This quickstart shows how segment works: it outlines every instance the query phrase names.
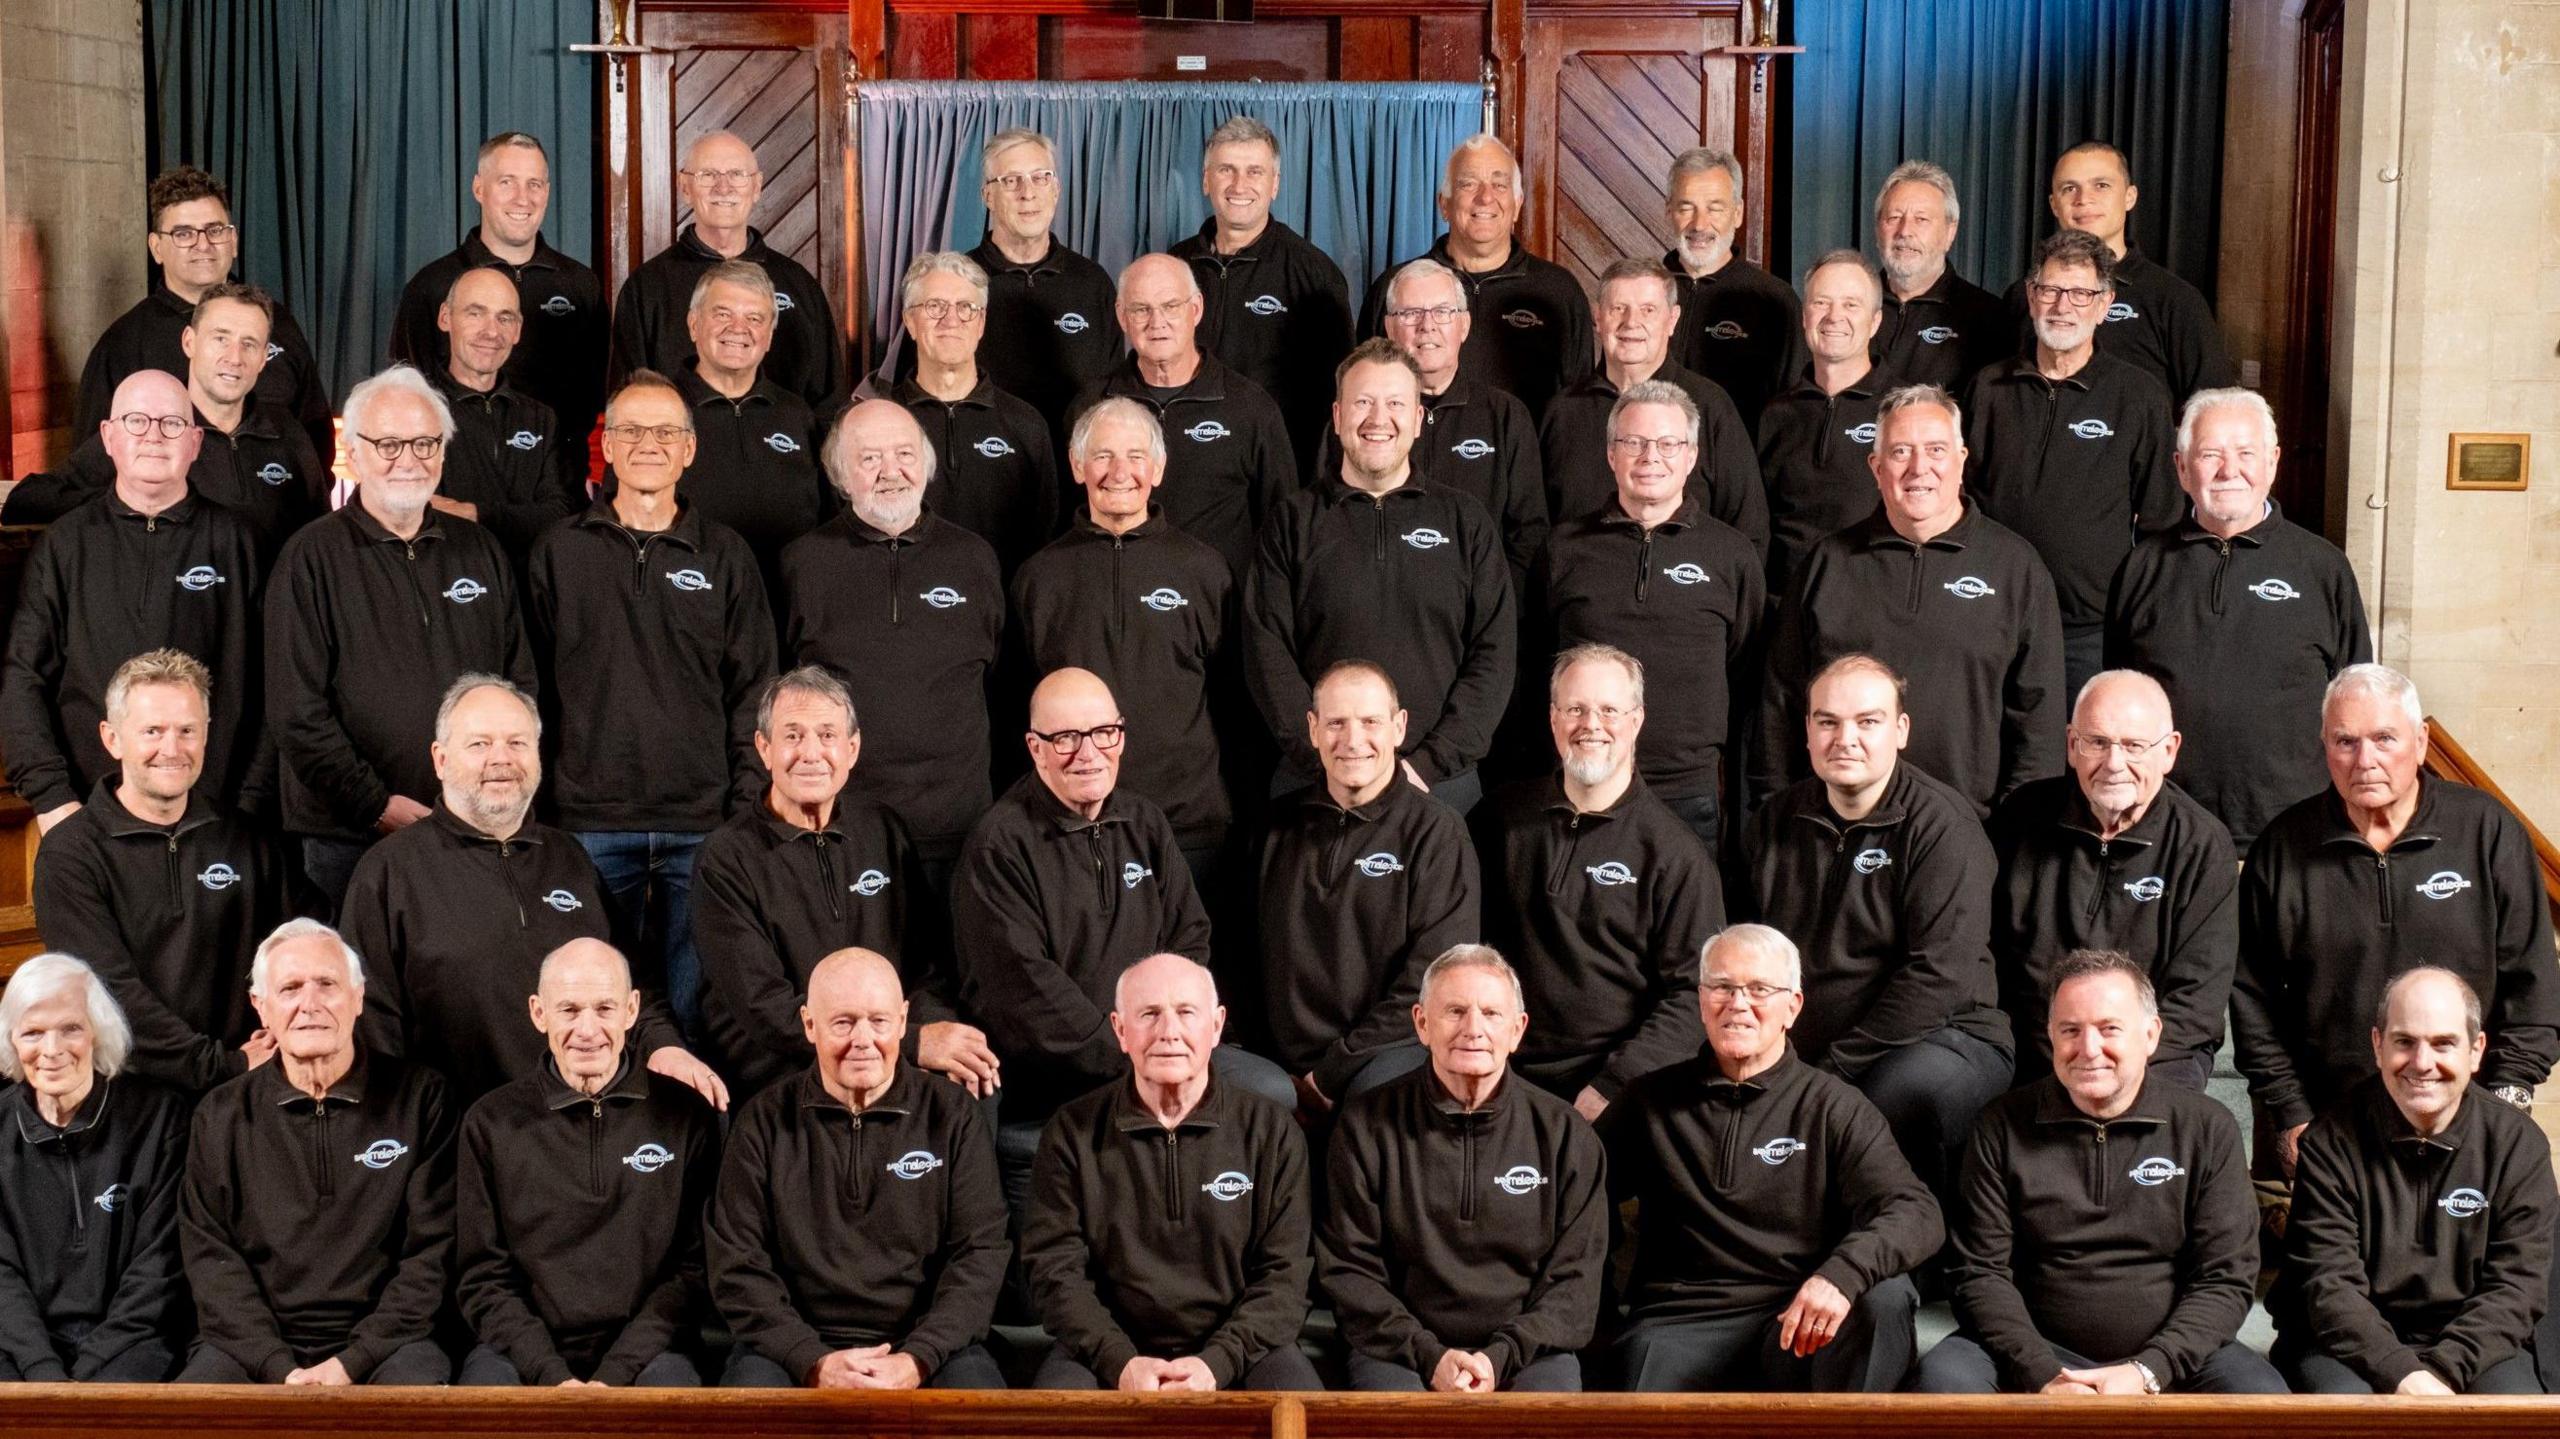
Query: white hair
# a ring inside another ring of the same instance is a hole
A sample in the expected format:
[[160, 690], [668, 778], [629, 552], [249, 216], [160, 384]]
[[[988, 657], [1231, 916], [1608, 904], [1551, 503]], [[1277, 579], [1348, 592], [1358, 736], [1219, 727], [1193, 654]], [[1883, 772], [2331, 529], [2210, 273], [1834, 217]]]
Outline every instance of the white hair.
[[946, 273], [954, 276], [970, 286], [976, 302], [983, 310], [989, 302], [990, 280], [985, 270], [965, 253], [954, 251], [929, 251], [917, 255], [910, 263], [902, 276], [900, 294], [902, 308], [913, 308], [918, 302], [918, 296], [923, 280], [933, 273]]
[[1408, 262], [1396, 270], [1386, 287], [1386, 301], [1390, 308], [1394, 305], [1399, 289], [1410, 282], [1437, 278], [1447, 280], [1456, 292], [1461, 308], [1465, 308], [1466, 294], [1463, 283], [1451, 268], [1427, 257], [1422, 257]]
[[1160, 469], [1166, 462], [1167, 450], [1161, 425], [1156, 414], [1146, 406], [1127, 396], [1114, 396], [1106, 398], [1087, 408], [1077, 419], [1072, 427], [1069, 451], [1071, 465], [1081, 465], [1087, 454], [1092, 430], [1106, 419], [1118, 419], [1140, 424], [1147, 435], [1151, 456]]
[[365, 982], [364, 967], [360, 956], [336, 929], [316, 919], [296, 918], [279, 925], [255, 950], [251, 964], [249, 990], [253, 996], [265, 997], [272, 953], [284, 943], [307, 938], [325, 937], [336, 949], [345, 966], [349, 985], [360, 988]]
[[2424, 733], [2424, 710], [2417, 687], [2408, 676], [2388, 666], [2369, 662], [2351, 665], [2342, 670], [2330, 681], [2324, 692], [2321, 709], [2324, 725], [2329, 711], [2348, 694], [2363, 693], [2397, 704], [2404, 714], [2414, 736]]
[[80, 993], [91, 1032], [91, 1066], [96, 1075], [111, 1079], [122, 1069], [131, 1052], [132, 1032], [125, 1014], [101, 978], [86, 962], [62, 952], [45, 952], [20, 964], [0, 993], [0, 1075], [14, 1081], [26, 1078], [17, 1056], [14, 1034], [29, 1009], [76, 988]]
[[1462, 140], [1453, 148], [1441, 174], [1437, 195], [1442, 200], [1449, 198], [1452, 192], [1450, 176], [1460, 157], [1472, 151], [1488, 148], [1499, 151], [1510, 164], [1513, 194], [1526, 198], [1525, 173], [1516, 153], [1497, 135], [1490, 132], [1479, 132]]
[[476, 690], [487, 688], [499, 690], [520, 704], [533, 719], [535, 738], [540, 739], [542, 725], [540, 709], [533, 697], [506, 677], [488, 673], [474, 672], [459, 676], [448, 688], [441, 699], [435, 713], [432, 738], [440, 745], [449, 741], [453, 714], [465, 697]]
[[1115, 1013], [1125, 1009], [1125, 982], [1135, 969], [1158, 958], [1172, 958], [1182, 960], [1196, 971], [1208, 988], [1210, 1005], [1214, 1008], [1220, 1004], [1215, 975], [1208, 967], [1181, 954], [1168, 952], [1149, 956], [1132, 962], [1121, 970], [1114, 982], [1113, 1009]]
[[348, 394], [340, 415], [350, 440], [358, 433], [372, 431], [369, 417], [373, 406], [381, 400], [403, 393], [429, 406], [436, 417], [442, 439], [449, 444], [458, 431], [449, 403], [416, 367], [403, 363], [396, 363], [355, 385]]
[[1185, 283], [1185, 298], [1197, 300], [1205, 298], [1196, 274], [1188, 263], [1161, 252], [1152, 252], [1137, 257], [1121, 270], [1115, 285], [1115, 299], [1125, 297], [1133, 275], [1139, 265], [1150, 259], [1162, 259], [1172, 261], [1179, 269]]
[[1700, 959], [1702, 984], [1712, 957], [1723, 948], [1734, 947], [1749, 949], [1780, 960], [1783, 964], [1788, 988], [1797, 992], [1803, 989], [1802, 959], [1799, 949], [1787, 935], [1773, 927], [1756, 923], [1741, 923], [1729, 926], [1708, 940], [1702, 948]]
[[1462, 943], [1449, 947], [1432, 960], [1422, 976], [1417, 1000], [1427, 1007], [1432, 990], [1444, 975], [1460, 969], [1480, 969], [1491, 973], [1507, 983], [1516, 1012], [1525, 1013], [1525, 993], [1517, 972], [1499, 952], [1491, 946], [1475, 943]]
[[2249, 411], [2260, 424], [2266, 444], [2272, 449], [2280, 440], [2277, 420], [2268, 401], [2256, 391], [2238, 387], [2202, 389], [2191, 395], [2182, 409], [2176, 431], [2176, 451], [2181, 455], [2191, 454], [2194, 428], [2201, 416], [2212, 409], [2228, 407]]
[[1954, 180], [1948, 171], [1933, 162], [1915, 159], [1903, 162], [1891, 171], [1878, 191], [1875, 204], [1876, 218], [1881, 220], [1887, 195], [1900, 184], [1915, 182], [1925, 184], [1938, 191], [1942, 197], [1945, 219], [1952, 225], [1960, 223], [1960, 204]]

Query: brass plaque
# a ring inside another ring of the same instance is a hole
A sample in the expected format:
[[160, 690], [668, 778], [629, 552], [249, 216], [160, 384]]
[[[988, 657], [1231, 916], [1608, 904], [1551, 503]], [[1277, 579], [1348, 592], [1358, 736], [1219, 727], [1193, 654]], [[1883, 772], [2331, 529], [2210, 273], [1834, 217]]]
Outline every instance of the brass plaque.
[[2453, 490], [2521, 491], [2528, 488], [2531, 438], [2530, 434], [2454, 433], [2449, 439], [2447, 486]]

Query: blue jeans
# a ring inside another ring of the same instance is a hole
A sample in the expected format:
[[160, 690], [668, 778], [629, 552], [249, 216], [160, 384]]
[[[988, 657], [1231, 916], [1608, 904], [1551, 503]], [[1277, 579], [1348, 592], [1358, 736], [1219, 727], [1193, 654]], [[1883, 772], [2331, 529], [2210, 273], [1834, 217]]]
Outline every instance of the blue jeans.
[[704, 1042], [701, 1012], [702, 977], [691, 926], [690, 890], [696, 854], [706, 836], [688, 832], [579, 832], [576, 837], [599, 872], [615, 944], [630, 958], [638, 986], [664, 994], [687, 1044], [697, 1048]]

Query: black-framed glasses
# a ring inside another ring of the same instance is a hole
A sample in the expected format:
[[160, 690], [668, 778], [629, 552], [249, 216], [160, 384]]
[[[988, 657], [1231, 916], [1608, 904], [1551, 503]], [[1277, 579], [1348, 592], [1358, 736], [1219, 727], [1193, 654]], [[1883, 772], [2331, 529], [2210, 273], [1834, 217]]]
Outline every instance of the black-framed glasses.
[[1115, 722], [1086, 729], [1073, 729], [1050, 732], [1031, 731], [1033, 737], [1047, 744], [1058, 757], [1071, 758], [1088, 739], [1098, 752], [1109, 753], [1116, 751], [1124, 741], [1126, 729], [1124, 724]]
[[643, 425], [632, 422], [606, 426], [604, 432], [607, 436], [626, 446], [636, 445], [645, 440], [652, 441], [663, 447], [672, 448], [692, 432], [688, 425]]
[[931, 321], [939, 323], [948, 317], [955, 317], [965, 324], [975, 320], [984, 312], [984, 306], [974, 301], [956, 301], [938, 298], [918, 302], [907, 307], [909, 313], [919, 313]]
[[2174, 730], [2148, 742], [2129, 739], [2117, 739], [2104, 736], [2071, 734], [2070, 743], [2074, 752], [2084, 758], [2101, 760], [2111, 754], [2120, 755], [2127, 764], [2137, 763], [2153, 754], [2176, 734]]
[[1690, 451], [1692, 441], [1678, 437], [1655, 438], [1632, 436], [1618, 436], [1608, 441], [1612, 448], [1632, 458], [1640, 458], [1649, 453], [1658, 455], [1666, 461], [1675, 461]]
[[446, 442], [441, 435], [425, 435], [410, 437], [385, 436], [381, 437], [358, 434], [353, 437], [370, 446], [385, 463], [397, 463], [404, 453], [412, 455], [421, 463], [433, 460]]
[[2027, 287], [2030, 296], [2041, 303], [2051, 303], [2058, 299], [2065, 301], [2074, 309], [2084, 309], [2095, 303], [2106, 291], [2098, 289], [2058, 286], [2032, 281]]
[[1760, 982], [1743, 983], [1726, 980], [1710, 980], [1702, 982], [1701, 987], [1709, 997], [1728, 1004], [1746, 995], [1754, 1005], [1766, 1003], [1781, 995], [1795, 992], [1792, 988]]
[[1427, 322], [1444, 327], [1453, 323], [1457, 317], [1465, 311], [1463, 307], [1450, 305], [1431, 307], [1410, 307], [1386, 310], [1385, 314], [1388, 319], [1410, 324], [1421, 324]]
[[128, 412], [114, 417], [117, 424], [129, 435], [142, 437], [155, 430], [162, 439], [174, 439], [197, 427], [191, 417], [170, 415], [154, 416], [139, 412]]
[[230, 222], [202, 226], [179, 226], [168, 230], [156, 232], [180, 248], [194, 248], [200, 245], [218, 245], [236, 233], [238, 227]]

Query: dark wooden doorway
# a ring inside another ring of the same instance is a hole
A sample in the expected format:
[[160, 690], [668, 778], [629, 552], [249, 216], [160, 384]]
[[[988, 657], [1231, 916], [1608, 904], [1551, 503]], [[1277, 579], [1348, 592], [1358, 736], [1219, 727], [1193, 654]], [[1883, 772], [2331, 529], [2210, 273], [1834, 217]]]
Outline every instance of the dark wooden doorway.
[[[2296, 184], [2291, 236], [2283, 392], [2275, 398], [2284, 453], [2273, 495], [2294, 522], [2342, 541], [2343, 515], [2331, 507], [2330, 457], [2332, 308], [2334, 295], [2341, 73], [2344, 61], [2344, 0], [2310, 0], [2301, 17], [2298, 47], [2295, 161]], [[2334, 532], [2328, 521], [2334, 512], [2342, 516]]]

